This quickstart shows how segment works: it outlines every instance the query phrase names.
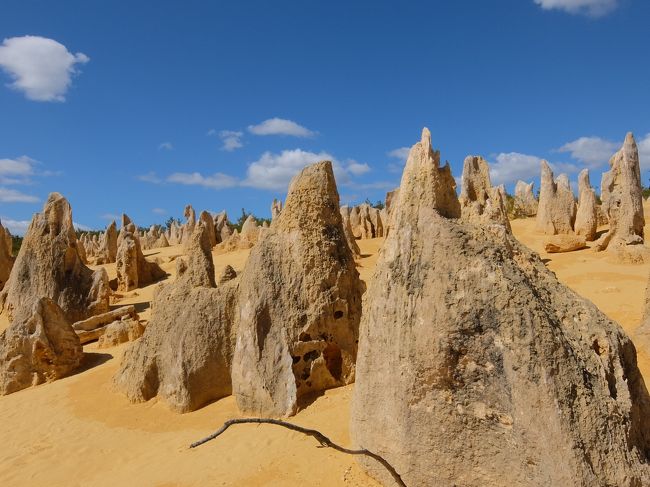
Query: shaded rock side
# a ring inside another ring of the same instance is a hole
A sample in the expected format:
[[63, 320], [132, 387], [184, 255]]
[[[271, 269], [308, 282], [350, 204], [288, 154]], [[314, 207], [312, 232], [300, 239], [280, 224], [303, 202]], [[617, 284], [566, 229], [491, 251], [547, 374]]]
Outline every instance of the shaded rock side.
[[11, 236], [7, 230], [0, 224], [0, 292], [4, 287], [5, 283], [8, 281], [14, 262], [14, 258], [12, 255], [12, 243]]
[[[560, 283], [536, 255], [496, 226], [468, 225], [440, 214], [435, 205], [448, 200], [435, 195], [441, 184], [430, 161], [414, 160], [405, 168], [394, 223], [383, 247], [364, 302], [351, 421], [352, 442], [382, 456], [400, 473], [406, 485], [538, 486], [543, 485], [646, 485], [650, 480], [647, 455], [650, 450], [650, 399], [636, 363], [636, 349], [623, 330], [587, 301]], [[371, 459], [359, 458], [369, 473], [387, 485], [394, 485], [384, 468]]]
[[346, 240], [339, 208], [339, 199], [331, 163], [326, 161], [306, 167], [292, 180], [283, 210], [253, 249], [240, 276], [239, 320], [237, 342], [232, 370], [233, 392], [242, 412], [267, 416], [288, 416], [297, 412], [298, 398], [308, 393], [353, 382], [363, 285], [356, 270], [353, 257]]

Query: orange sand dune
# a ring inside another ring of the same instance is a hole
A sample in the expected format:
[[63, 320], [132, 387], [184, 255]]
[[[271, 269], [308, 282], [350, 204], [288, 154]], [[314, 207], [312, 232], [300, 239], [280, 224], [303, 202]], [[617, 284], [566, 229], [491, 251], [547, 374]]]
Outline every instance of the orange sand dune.
[[[227, 419], [239, 416], [234, 399], [230, 396], [195, 412], [181, 415], [172, 412], [155, 400], [142, 404], [131, 404], [111, 387], [111, 379], [128, 344], [100, 351], [91, 344], [84, 348], [88, 354], [85, 369], [70, 377], [0, 398], [0, 428], [3, 446], [0, 450], [0, 485], [101, 486], [127, 485], [169, 487], [176, 486], [232, 485], [251, 486], [370, 486], [378, 484], [363, 473], [352, 457], [318, 446], [314, 439], [274, 426], [235, 425], [219, 438], [195, 450], [189, 450], [187, 445], [217, 429]], [[596, 254], [589, 249], [567, 254], [544, 254], [543, 249], [544, 236], [534, 233], [534, 219], [512, 221], [514, 232], [521, 241], [539, 253], [563, 282], [598, 305], [604, 312], [620, 323], [628, 333], [633, 333], [640, 320], [645, 287], [650, 264], [637, 266], [610, 263], [605, 254]], [[318, 429], [336, 442], [349, 446], [348, 425], [352, 386], [326, 392], [291, 419], [294, 423]], [[362, 255], [358, 267], [363, 280], [370, 279], [382, 240], [359, 240]], [[150, 317], [149, 304], [156, 284], [115, 299], [114, 305], [136, 304], [144, 320]], [[214, 255], [217, 275], [227, 263], [240, 272], [250, 251]], [[159, 259], [166, 271], [174, 275], [175, 263], [169, 259], [182, 253], [179, 246], [146, 252], [149, 259]], [[643, 375], [650, 379], [650, 359], [641, 351], [639, 357]], [[107, 265], [109, 275], [115, 278], [115, 265]], [[0, 330], [5, 326], [0, 315]]]

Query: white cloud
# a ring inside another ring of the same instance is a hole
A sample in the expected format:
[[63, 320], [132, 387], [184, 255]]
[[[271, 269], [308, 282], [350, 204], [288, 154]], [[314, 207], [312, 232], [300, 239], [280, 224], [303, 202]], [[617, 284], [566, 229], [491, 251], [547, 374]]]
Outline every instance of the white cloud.
[[223, 143], [222, 150], [231, 152], [244, 146], [241, 140], [243, 133], [240, 131], [222, 130], [219, 135]]
[[389, 156], [400, 160], [404, 162], [406, 162], [407, 159], [411, 148], [409, 147], [402, 147], [390, 151], [386, 154]]
[[619, 0], [534, 0], [536, 4], [545, 10], [562, 10], [571, 14], [580, 14], [592, 17], [601, 17], [610, 13], [618, 7]]
[[[539, 179], [541, 171], [540, 165], [542, 158], [536, 156], [514, 152], [508, 153], [501, 153], [496, 156], [496, 162], [490, 165], [490, 173], [491, 181], [494, 185], [514, 183], [519, 180], [528, 181]], [[582, 168], [574, 164], [561, 162], [548, 162], [556, 177], [562, 173], [575, 173]]]
[[167, 177], [166, 181], [186, 185], [196, 185], [214, 189], [222, 189], [236, 186], [238, 183], [237, 179], [231, 176], [221, 173], [216, 173], [212, 175], [205, 176], [197, 172], [191, 173], [174, 173]]
[[161, 215], [166, 215], [167, 213], [167, 211], [165, 209], [161, 208], [153, 208], [152, 211], [154, 214]]
[[371, 170], [370, 166], [366, 163], [359, 163], [353, 160], [348, 160], [347, 171], [351, 174], [355, 176], [359, 176], [367, 173]]
[[39, 198], [33, 195], [26, 194], [16, 190], [0, 187], [0, 202], [7, 203], [34, 203], [39, 201]]
[[276, 190], [285, 190], [294, 176], [306, 166], [326, 159], [332, 162], [337, 184], [342, 185], [352, 185], [352, 176], [359, 176], [371, 171], [370, 165], [363, 163], [359, 163], [351, 159], [342, 163], [330, 154], [324, 151], [316, 153], [299, 149], [285, 150], [278, 154], [266, 152], [259, 159], [248, 166], [246, 179], [240, 184], [247, 186], [263, 189]]
[[167, 151], [173, 150], [173, 144], [170, 142], [162, 142], [158, 147], [159, 150], [169, 150]]
[[101, 215], [101, 218], [110, 221], [118, 221], [118, 223], [121, 219], [121, 215], [120, 215], [108, 213]]
[[496, 162], [490, 165], [490, 174], [492, 183], [496, 185], [512, 183], [518, 180], [528, 181], [535, 178], [539, 177], [541, 159], [535, 156], [514, 152], [508, 153], [501, 153], [496, 156]]
[[18, 235], [22, 236], [26, 231], [29, 227], [30, 221], [24, 220], [15, 220], [6, 218], [2, 218], [0, 221], [5, 228], [7, 228], [12, 235]]
[[65, 101], [65, 95], [71, 84], [72, 76], [78, 73], [76, 65], [86, 63], [90, 60], [84, 53], [71, 54], [65, 46], [54, 40], [37, 36], [24, 36], [5, 39], [0, 47], [0, 66], [13, 80], [8, 86], [25, 94], [26, 98], [36, 101]]
[[248, 126], [248, 131], [256, 135], [286, 135], [298, 137], [312, 137], [316, 133], [300, 125], [293, 121], [279, 118], [272, 118], [264, 121], [257, 125], [252, 125]]
[[572, 158], [582, 162], [593, 168], [606, 164], [618, 148], [618, 144], [598, 137], [593, 136], [591, 137], [581, 137], [571, 142], [565, 144], [556, 151], [561, 152], [566, 152], [570, 153]]

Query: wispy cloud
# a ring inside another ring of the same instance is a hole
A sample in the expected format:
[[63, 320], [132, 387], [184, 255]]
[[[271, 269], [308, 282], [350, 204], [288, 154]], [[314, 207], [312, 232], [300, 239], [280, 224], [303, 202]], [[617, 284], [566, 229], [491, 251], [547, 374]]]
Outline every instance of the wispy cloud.
[[243, 147], [242, 139], [243, 133], [240, 131], [223, 130], [218, 134], [223, 143], [222, 150], [230, 152]]
[[160, 144], [158, 147], [159, 150], [165, 150], [169, 151], [173, 150], [173, 145], [172, 143], [167, 141]]
[[167, 211], [165, 209], [161, 208], [153, 208], [152, 211], [154, 214], [161, 215], [166, 215], [167, 213]]
[[399, 147], [401, 148], [393, 149], [386, 154], [390, 157], [398, 159], [403, 162], [406, 162], [407, 159], [410, 151], [410, 147]]
[[101, 217], [102, 219], [110, 221], [118, 221], [118, 223], [121, 219], [121, 215], [114, 214], [110, 213], [105, 213], [107, 214], [102, 214]]
[[0, 187], [0, 202], [7, 203], [35, 203], [41, 200], [36, 196], [24, 193], [20, 191], [12, 189]]
[[560, 10], [571, 14], [584, 15], [595, 18], [604, 16], [614, 11], [619, 6], [619, 0], [534, 0], [535, 3], [545, 10]]
[[63, 102], [72, 81], [72, 77], [78, 73], [77, 65], [88, 63], [89, 57], [82, 53], [71, 54], [66, 47], [55, 40], [37, 36], [24, 36], [4, 39], [0, 47], [0, 66], [13, 80], [8, 86], [23, 93], [29, 99], [35, 101], [54, 101]]
[[161, 178], [159, 178], [155, 172], [152, 171], [142, 175], [138, 175], [136, 178], [142, 181], [154, 184], [159, 184], [163, 182]]
[[248, 126], [248, 131], [253, 134], [261, 136], [272, 135], [284, 135], [298, 137], [313, 137], [317, 133], [293, 121], [292, 120], [277, 118], [267, 119], [259, 124]]
[[[514, 183], [519, 180], [528, 181], [538, 179], [540, 175], [540, 165], [542, 158], [534, 155], [524, 154], [515, 152], [497, 154], [495, 163], [490, 164], [490, 174], [493, 185]], [[554, 172], [558, 173], [577, 173], [581, 168], [574, 164], [562, 162], [549, 162], [550, 165]]]
[[238, 181], [236, 178], [222, 173], [217, 173], [205, 176], [197, 172], [188, 173], [178, 172], [172, 174], [166, 178], [166, 182], [188, 185], [196, 185], [214, 189], [220, 189], [229, 188], [237, 185]]

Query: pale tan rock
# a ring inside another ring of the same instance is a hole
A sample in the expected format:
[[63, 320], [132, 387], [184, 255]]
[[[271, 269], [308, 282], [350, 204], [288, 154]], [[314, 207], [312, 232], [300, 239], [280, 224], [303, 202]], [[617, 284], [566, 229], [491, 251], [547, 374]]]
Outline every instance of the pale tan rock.
[[191, 205], [187, 205], [184, 210], [184, 217], [186, 218], [186, 222], [183, 226], [181, 230], [181, 240], [184, 245], [189, 241], [196, 225], [196, 216], [195, 211]]
[[218, 214], [214, 218], [215, 234], [216, 236], [217, 244], [224, 242], [230, 237], [232, 233], [231, 224], [229, 223], [227, 214], [225, 210]]
[[213, 270], [212, 256], [205, 244], [209, 239], [204, 224], [198, 223], [189, 246], [189, 267], [172, 283], [160, 285], [153, 298], [151, 319], [145, 330], [144, 335], [126, 350], [119, 370], [114, 379], [117, 388], [125, 393], [132, 402], [142, 402], [158, 396], [177, 412], [192, 411], [214, 400], [232, 394], [231, 367], [236, 338], [235, 317], [237, 310], [238, 279], [234, 279], [214, 289], [214, 276], [211, 281], [205, 276]]
[[573, 193], [567, 176], [562, 174], [554, 181], [553, 174], [546, 160], [541, 160], [541, 185], [536, 224], [537, 230], [548, 235], [563, 234], [572, 234], [576, 215], [576, 205]]
[[97, 315], [91, 317], [74, 323], [72, 326], [75, 331], [88, 331], [100, 328], [124, 317], [129, 317], [137, 321], [138, 317], [134, 305], [128, 305]]
[[275, 220], [279, 215], [282, 210], [282, 201], [274, 198], [271, 206], [271, 210], [272, 220]]
[[39, 384], [56, 380], [69, 374], [79, 366], [83, 357], [83, 350], [78, 338], [60, 307], [49, 298], [40, 298], [33, 301], [31, 311], [22, 308], [10, 326], [0, 336], [0, 395], [6, 395]]
[[93, 272], [81, 262], [77, 249], [77, 241], [72, 218], [72, 211], [66, 199], [58, 193], [51, 193], [44, 206], [43, 212], [35, 214], [25, 235], [11, 274], [0, 295], [0, 307], [4, 308], [10, 320], [24, 309], [31, 311], [34, 307], [35, 302], [44, 297], [54, 300], [63, 310], [68, 320], [72, 322], [108, 311], [110, 291], [107, 272], [103, 268]]
[[217, 249], [222, 252], [228, 252], [240, 249], [250, 249], [256, 244], [259, 239], [261, 227], [258, 226], [258, 224], [253, 215], [249, 215], [242, 226], [241, 232], [237, 232], [236, 228], [224, 241], [217, 245]]
[[166, 275], [157, 263], [153, 262], [147, 261], [142, 252], [139, 238], [137, 237], [136, 228], [132, 222], [121, 229], [118, 239], [120, 243], [118, 250], [116, 262], [117, 278], [117, 290], [123, 292], [127, 292], [137, 288], [145, 286], [160, 279]]
[[4, 228], [0, 221], [0, 291], [2, 290], [10, 275], [14, 262], [14, 258], [12, 255], [12, 241], [11, 236], [8, 231]]
[[[453, 207], [448, 198], [451, 182], [442, 182], [433, 161], [415, 156], [413, 149], [403, 175], [392, 228], [383, 246], [364, 301], [351, 420], [352, 443], [367, 449], [389, 461], [408, 486], [535, 486], [650, 485], [650, 469], [647, 461], [650, 444], [650, 399], [637, 366], [634, 346], [622, 329], [588, 301], [558, 282], [536, 254], [522, 245], [500, 225], [471, 225], [442, 216], [438, 206]], [[384, 466], [361, 455], [359, 460], [372, 476], [389, 485], [394, 485]]]
[[296, 414], [299, 398], [305, 394], [349, 383], [353, 380], [363, 285], [346, 241], [339, 206], [339, 199], [331, 163], [321, 162], [304, 168], [291, 182], [284, 209], [252, 251], [240, 276], [239, 319], [237, 342], [232, 369], [233, 392], [242, 412], [267, 416], [284, 416]]
[[[83, 243], [79, 240], [77, 240], [76, 243], [77, 252], [81, 261], [84, 265], [88, 265], [88, 258]], [[0, 288], [1, 290], [1, 285]]]
[[103, 334], [98, 338], [97, 347], [98, 349], [102, 349], [116, 346], [122, 343], [133, 341], [141, 337], [144, 332], [144, 326], [137, 320], [128, 318], [112, 322], [111, 324], [107, 325]]
[[514, 211], [517, 216], [531, 217], [537, 215], [538, 207], [538, 202], [533, 193], [534, 182], [528, 183], [518, 180], [515, 187], [514, 206]]
[[210, 213], [204, 210], [200, 213], [199, 217], [199, 221], [204, 223], [208, 232], [208, 236], [210, 248], [214, 247], [217, 243], [216, 234], [213, 217]]
[[595, 249], [599, 251], [606, 250], [613, 252], [619, 260], [631, 262], [640, 262], [647, 261], [650, 257], [648, 251], [643, 244], [644, 240], [643, 228], [645, 223], [642, 199], [642, 193], [638, 149], [632, 133], [628, 133], [622, 147], [609, 161], [610, 171], [603, 173], [601, 187], [601, 196], [603, 208], [608, 217], [609, 229], [596, 243]]
[[498, 187], [492, 187], [489, 174], [489, 166], [486, 160], [479, 156], [467, 156], [464, 161], [461, 186], [461, 194], [459, 200], [461, 208], [461, 218], [465, 221], [478, 224], [499, 224], [504, 226], [507, 230], [511, 231], [505, 203], [505, 190]]
[[586, 248], [586, 240], [584, 236], [571, 234], [559, 234], [548, 237], [544, 244], [544, 248], [547, 253], [556, 253], [569, 252]]
[[[118, 239], [118, 235], [115, 221], [112, 221], [107, 227], [99, 243], [99, 249], [96, 256], [96, 264], [103, 264], [114, 263], [117, 257]], [[125, 214], [122, 216], [128, 219]]]
[[579, 236], [584, 236], [587, 241], [592, 241], [596, 238], [598, 223], [598, 206], [595, 192], [590, 183], [588, 169], [583, 169], [579, 175], [579, 198], [577, 212], [574, 227], [575, 234]]
[[354, 258], [359, 258], [361, 255], [360, 249], [357, 243], [353, 233], [350, 221], [350, 209], [346, 204], [340, 208], [342, 219], [342, 223], [345, 234], [345, 238], [348, 245], [352, 253]]

